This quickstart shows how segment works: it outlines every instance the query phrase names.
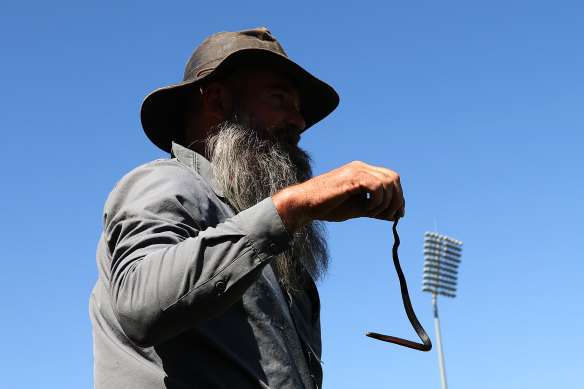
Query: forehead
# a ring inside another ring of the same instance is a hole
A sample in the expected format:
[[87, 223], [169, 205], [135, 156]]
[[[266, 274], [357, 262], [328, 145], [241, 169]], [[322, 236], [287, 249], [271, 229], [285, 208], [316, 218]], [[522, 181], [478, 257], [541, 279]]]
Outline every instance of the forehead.
[[243, 88], [242, 93], [247, 94], [253, 91], [257, 91], [273, 89], [277, 89], [282, 90], [292, 95], [298, 100], [300, 100], [300, 89], [298, 84], [292, 77], [285, 73], [276, 69], [268, 67], [252, 67], [235, 72], [232, 77], [236, 84]]

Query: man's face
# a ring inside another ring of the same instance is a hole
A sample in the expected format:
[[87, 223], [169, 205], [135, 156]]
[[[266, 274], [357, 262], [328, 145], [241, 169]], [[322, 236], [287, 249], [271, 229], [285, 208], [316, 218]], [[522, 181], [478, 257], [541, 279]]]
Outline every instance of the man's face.
[[255, 68], [245, 74], [246, 80], [239, 108], [249, 116], [257, 128], [264, 129], [272, 135], [289, 143], [297, 144], [300, 138], [300, 134], [306, 126], [304, 119], [300, 113], [300, 97], [299, 92], [290, 79], [278, 71], [268, 68]]

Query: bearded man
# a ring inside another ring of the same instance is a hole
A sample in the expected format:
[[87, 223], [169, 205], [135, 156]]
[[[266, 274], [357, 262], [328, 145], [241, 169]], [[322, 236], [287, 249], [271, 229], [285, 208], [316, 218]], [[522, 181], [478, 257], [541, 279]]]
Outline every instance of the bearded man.
[[312, 177], [309, 156], [297, 146], [301, 133], [328, 115], [338, 104], [338, 94], [330, 87], [290, 60], [267, 28], [251, 30], [219, 33], [207, 38], [194, 52], [187, 63], [183, 82], [154, 91], [143, 102], [141, 114], [143, 129], [154, 144], [171, 154], [171, 158], [153, 161], [126, 174], [110, 194], [104, 209], [104, 230], [97, 251], [99, 279], [90, 298], [90, 314], [94, 330], [95, 388], [321, 388], [322, 382], [319, 300], [315, 282], [326, 272], [328, 253], [321, 221], [341, 221], [362, 216], [390, 220], [403, 216], [405, 204], [397, 173], [356, 161], [320, 176]]

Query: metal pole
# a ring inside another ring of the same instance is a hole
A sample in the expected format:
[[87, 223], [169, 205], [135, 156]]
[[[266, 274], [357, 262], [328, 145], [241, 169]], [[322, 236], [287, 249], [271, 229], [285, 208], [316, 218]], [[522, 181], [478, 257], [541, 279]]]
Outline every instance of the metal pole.
[[436, 336], [438, 349], [439, 364], [441, 377], [442, 389], [447, 389], [447, 386], [445, 372], [441, 338], [438, 315], [436, 294], [433, 294], [432, 297], [434, 312], [434, 320], [436, 332]]
[[425, 258], [424, 269], [423, 291], [432, 293], [432, 300], [433, 304], [439, 364], [441, 377], [442, 389], [447, 389], [444, 361], [437, 306], [437, 294], [453, 298], [455, 297], [458, 269], [460, 262], [462, 242], [458, 241], [447, 236], [436, 233], [426, 232], [424, 242], [424, 254]]

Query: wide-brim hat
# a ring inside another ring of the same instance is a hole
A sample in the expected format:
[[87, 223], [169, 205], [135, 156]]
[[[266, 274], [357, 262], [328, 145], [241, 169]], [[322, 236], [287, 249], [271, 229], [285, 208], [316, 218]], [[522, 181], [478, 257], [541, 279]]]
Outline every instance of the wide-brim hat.
[[282, 71], [291, 77], [299, 87], [301, 102], [300, 112], [306, 124], [305, 130], [324, 118], [336, 108], [339, 102], [339, 96], [331, 86], [315, 77], [294, 62], [290, 60], [279, 43], [265, 27], [255, 29], [233, 32], [222, 32], [212, 35], [200, 44], [190, 57], [185, 68], [183, 81], [176, 84], [158, 89], [148, 95], [142, 103], [141, 112], [142, 126], [146, 134], [153, 143], [163, 150], [170, 152], [172, 141], [182, 140], [184, 128], [184, 115], [188, 92], [193, 88], [214, 80], [219, 80], [239, 69], [251, 66], [266, 66]]

